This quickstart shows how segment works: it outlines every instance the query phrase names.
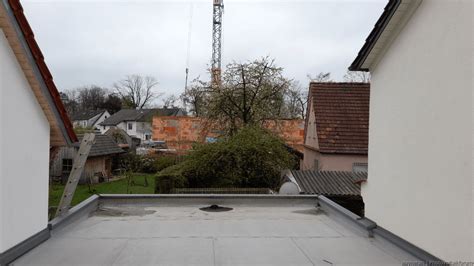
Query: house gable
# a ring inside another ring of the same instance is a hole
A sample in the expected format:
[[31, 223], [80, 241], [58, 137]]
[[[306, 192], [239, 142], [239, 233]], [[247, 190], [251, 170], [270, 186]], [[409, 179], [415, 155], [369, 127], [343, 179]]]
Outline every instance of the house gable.
[[310, 87], [309, 108], [306, 128], [308, 133], [305, 136], [306, 146], [315, 149], [321, 153], [340, 154], [357, 154], [366, 155], [368, 150], [369, 103], [370, 89], [370, 83], [328, 82], [311, 82]]
[[304, 146], [312, 148], [316, 150], [319, 150], [318, 140], [316, 128], [316, 124], [313, 103], [312, 98], [310, 93], [308, 104], [307, 117], [305, 125], [305, 133]]
[[78, 141], [66, 111], [62, 103], [57, 89], [54, 84], [52, 76], [48, 68], [45, 63], [44, 58], [34, 38], [34, 35], [24, 15], [21, 4], [17, 1], [9, 0], [11, 1], [0, 1], [0, 26], [28, 82], [29, 86], [32, 90], [45, 115], [50, 126], [50, 146], [57, 146], [68, 145]]

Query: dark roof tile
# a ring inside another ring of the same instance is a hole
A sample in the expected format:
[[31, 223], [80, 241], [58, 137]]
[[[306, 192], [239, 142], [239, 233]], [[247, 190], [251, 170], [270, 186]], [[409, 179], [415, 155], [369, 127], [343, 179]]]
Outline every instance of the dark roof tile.
[[109, 126], [114, 126], [122, 122], [127, 121], [139, 121], [143, 122], [147, 121], [151, 122], [153, 116], [179, 116], [183, 114], [182, 110], [178, 108], [157, 108], [155, 109], [142, 109], [138, 110], [134, 109], [123, 109], [112, 115], [100, 124], [102, 125]]
[[72, 114], [71, 116], [71, 120], [75, 121], [80, 120], [88, 120], [106, 111], [104, 110], [84, 110], [86, 111], [82, 111]]
[[[126, 152], [125, 151], [121, 149], [118, 145], [110, 136], [106, 135], [104, 135], [96, 134], [94, 142], [89, 153], [88, 157], [92, 157], [110, 155], [122, 153]], [[83, 136], [79, 136], [80, 140], [79, 141], [76, 145], [77, 146], [79, 145], [81, 141]]]

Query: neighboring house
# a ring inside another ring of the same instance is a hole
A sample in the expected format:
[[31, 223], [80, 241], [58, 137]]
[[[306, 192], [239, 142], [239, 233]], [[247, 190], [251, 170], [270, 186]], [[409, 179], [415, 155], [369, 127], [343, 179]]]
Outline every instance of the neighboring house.
[[[103, 182], [102, 178], [107, 179], [112, 177], [112, 164], [114, 157], [124, 152], [110, 136], [96, 134], [94, 142], [91, 148], [80, 179], [80, 183], [94, 183]], [[79, 148], [80, 141], [72, 147], [62, 147], [52, 164], [51, 162], [50, 174], [53, 179], [60, 179], [66, 181], [72, 168], [73, 163]]]
[[474, 137], [473, 112], [473, 22], [473, 1], [419, 0], [391, 0], [386, 7], [356, 58], [349, 69], [355, 71], [370, 71], [372, 75], [371, 84], [370, 115], [369, 174], [367, 182], [362, 185], [362, 195], [364, 199], [366, 216], [377, 221], [378, 225], [400, 236], [430, 253], [446, 261], [474, 261], [473, 216], [473, 141]]
[[130, 151], [134, 152], [136, 151], [136, 147], [140, 145], [141, 141], [140, 139], [129, 136], [123, 129], [117, 128], [111, 128], [102, 134], [107, 135], [111, 137], [118, 145], [118, 146], [126, 151]]
[[111, 128], [119, 128], [124, 130], [129, 136], [136, 137], [142, 140], [151, 140], [152, 132], [152, 122], [153, 116], [184, 116], [185, 112], [181, 109], [177, 108], [158, 108], [156, 109], [123, 109], [112, 115], [103, 121], [99, 126], [101, 133], [105, 132]]
[[364, 204], [361, 195], [360, 186], [360, 182], [367, 180], [367, 172], [361, 172], [328, 171], [306, 170], [285, 170], [282, 174], [282, 184], [279, 191], [279, 194], [288, 195], [309, 194], [324, 195], [347, 209], [358, 215], [363, 216], [364, 212]]
[[[213, 142], [219, 136], [224, 134], [217, 123], [198, 117], [194, 117], [184, 116], [180, 117], [172, 116], [155, 116], [153, 118], [152, 133], [152, 139], [155, 141], [164, 141], [170, 149], [174, 149], [178, 151], [186, 151], [191, 150], [194, 142]], [[304, 121], [300, 119], [288, 119], [286, 120], [272, 120], [264, 123], [264, 127], [268, 129], [281, 137], [288, 146], [298, 151], [302, 151], [303, 138], [304, 132]]]
[[5, 265], [34, 246], [46, 240], [50, 235], [48, 228], [48, 191], [49, 161], [59, 147], [71, 145], [77, 138], [44, 59], [18, 1], [0, 1], [0, 148], [0, 265]]
[[367, 171], [368, 134], [369, 116], [369, 106], [370, 84], [366, 83], [348, 83], [326, 82], [322, 83], [312, 82], [309, 89], [307, 114], [305, 126], [304, 147], [304, 158], [300, 169], [305, 170], [311, 169], [318, 170], [343, 171]]
[[73, 114], [72, 116], [71, 114], [71, 119], [74, 127], [91, 128], [95, 129], [100, 130], [99, 124], [109, 117], [110, 117], [110, 113], [106, 110], [84, 110], [86, 111], [81, 111]]

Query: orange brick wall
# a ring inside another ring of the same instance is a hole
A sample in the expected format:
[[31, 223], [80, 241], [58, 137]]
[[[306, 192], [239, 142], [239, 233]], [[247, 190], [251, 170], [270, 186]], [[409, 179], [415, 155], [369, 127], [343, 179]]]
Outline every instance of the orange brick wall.
[[[216, 124], [202, 118], [194, 117], [157, 116], [153, 117], [152, 130], [152, 140], [158, 140], [165, 141], [170, 149], [175, 149], [178, 151], [186, 151], [191, 149], [194, 142], [204, 142], [207, 137], [216, 137], [221, 133]], [[304, 120], [279, 120], [277, 121], [269, 121], [264, 124], [264, 126], [277, 134], [285, 140], [287, 144], [303, 152], [304, 128]]]

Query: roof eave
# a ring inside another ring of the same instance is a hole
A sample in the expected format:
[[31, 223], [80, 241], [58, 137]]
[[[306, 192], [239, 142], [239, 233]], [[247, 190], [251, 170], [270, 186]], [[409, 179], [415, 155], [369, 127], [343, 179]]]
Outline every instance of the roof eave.
[[325, 154], [340, 155], [356, 155], [367, 156], [368, 154], [368, 152], [361, 152], [345, 151], [325, 150], [318, 150], [321, 154]]
[[[348, 69], [351, 71], [358, 71], [369, 72], [373, 68], [404, 26], [416, 9], [423, 0], [390, 0], [384, 9], [384, 11], [376, 23], [359, 52], [357, 56]], [[380, 45], [379, 43], [380, 39], [384, 41]], [[373, 48], [379, 46], [374, 52]], [[387, 28], [391, 29], [386, 32]]]
[[[62, 134], [65, 145], [70, 146], [78, 140], [73, 128], [72, 124], [69, 118], [55, 86], [51, 78], [50, 82], [47, 84], [39, 68], [38, 63], [35, 59], [31, 51], [32, 47], [30, 45], [37, 45], [33, 36], [32, 40], [33, 44], [29, 44], [20, 25], [19, 20], [23, 21], [23, 27], [29, 27], [28, 21], [24, 16], [22, 6], [18, 1], [6, 0], [1, 0], [0, 5], [2, 5], [15, 32], [21, 45], [23, 52], [27, 59], [29, 64], [32, 68], [34, 75], [40, 86], [39, 86], [43, 95], [47, 101], [51, 111], [56, 119], [58, 128], [59, 128]], [[50, 72], [46, 65], [44, 64], [45, 72]], [[57, 95], [53, 95], [55, 90]], [[12, 5], [13, 2], [14, 8]]]

